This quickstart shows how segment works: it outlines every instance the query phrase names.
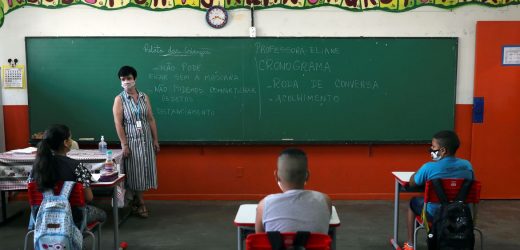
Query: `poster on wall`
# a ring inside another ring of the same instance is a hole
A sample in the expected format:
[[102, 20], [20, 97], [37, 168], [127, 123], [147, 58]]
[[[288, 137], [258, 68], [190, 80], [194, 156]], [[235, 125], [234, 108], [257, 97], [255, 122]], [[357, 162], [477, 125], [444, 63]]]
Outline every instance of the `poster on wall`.
[[503, 48], [502, 59], [502, 63], [503, 65], [512, 66], [520, 66], [520, 45], [516, 46], [504, 46]]
[[6, 88], [24, 88], [25, 86], [25, 79], [24, 75], [25, 71], [25, 67], [21, 65], [17, 65], [13, 67], [9, 65], [4, 65], [2, 68], [2, 77], [3, 87]]

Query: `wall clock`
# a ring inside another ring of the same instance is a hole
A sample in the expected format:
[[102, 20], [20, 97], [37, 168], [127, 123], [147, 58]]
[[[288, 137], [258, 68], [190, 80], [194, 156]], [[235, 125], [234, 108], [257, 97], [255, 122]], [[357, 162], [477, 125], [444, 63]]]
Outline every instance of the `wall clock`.
[[226, 9], [221, 6], [211, 6], [207, 11], [206, 16], [206, 20], [207, 22], [211, 27], [219, 29], [225, 26], [228, 20], [228, 14], [226, 10]]

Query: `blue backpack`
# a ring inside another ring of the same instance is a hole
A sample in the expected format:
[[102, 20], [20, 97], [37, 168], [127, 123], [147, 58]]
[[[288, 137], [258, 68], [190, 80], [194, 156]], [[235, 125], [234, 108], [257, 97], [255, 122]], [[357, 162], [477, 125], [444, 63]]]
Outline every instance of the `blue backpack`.
[[36, 217], [34, 240], [34, 249], [39, 250], [81, 250], [83, 237], [81, 231], [75, 226], [72, 215], [69, 199], [70, 194], [75, 182], [68, 181], [64, 183], [60, 195], [54, 195], [53, 190], [48, 190], [43, 193], [43, 199]]

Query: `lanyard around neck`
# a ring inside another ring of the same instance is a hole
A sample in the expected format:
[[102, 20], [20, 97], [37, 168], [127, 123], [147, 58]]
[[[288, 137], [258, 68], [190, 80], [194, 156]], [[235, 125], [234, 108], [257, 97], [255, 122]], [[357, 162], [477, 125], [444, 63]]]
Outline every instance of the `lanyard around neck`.
[[137, 103], [134, 102], [132, 96], [128, 95], [129, 99], [131, 104], [130, 107], [135, 114], [136, 116], [136, 120], [139, 121], [140, 119], [140, 110], [139, 99], [139, 95], [138, 93]]

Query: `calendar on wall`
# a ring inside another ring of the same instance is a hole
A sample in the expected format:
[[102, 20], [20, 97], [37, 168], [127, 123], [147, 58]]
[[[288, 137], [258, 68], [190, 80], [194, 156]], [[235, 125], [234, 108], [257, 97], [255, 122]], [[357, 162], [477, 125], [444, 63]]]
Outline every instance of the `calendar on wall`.
[[25, 88], [25, 67], [22, 65], [11, 66], [9, 65], [4, 65], [2, 68], [2, 77], [3, 87], [6, 88]]

